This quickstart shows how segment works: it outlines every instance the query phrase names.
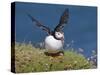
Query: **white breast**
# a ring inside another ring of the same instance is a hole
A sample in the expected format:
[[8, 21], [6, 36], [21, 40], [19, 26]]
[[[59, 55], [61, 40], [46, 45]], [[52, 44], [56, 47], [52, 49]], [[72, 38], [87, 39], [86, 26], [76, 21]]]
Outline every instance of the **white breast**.
[[55, 50], [61, 49], [63, 46], [63, 44], [61, 40], [58, 40], [54, 38], [54, 37], [50, 35], [51, 36], [47, 36], [45, 39], [45, 47], [46, 49]]

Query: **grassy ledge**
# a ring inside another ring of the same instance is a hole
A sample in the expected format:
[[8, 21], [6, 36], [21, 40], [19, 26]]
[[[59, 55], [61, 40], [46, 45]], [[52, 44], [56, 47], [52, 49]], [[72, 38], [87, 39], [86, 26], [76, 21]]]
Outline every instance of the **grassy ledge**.
[[30, 43], [29, 44], [21, 43], [15, 43], [15, 69], [16, 73], [20, 73], [31, 72], [39, 72], [52, 71], [56, 71], [71, 70], [83, 69], [87, 69], [91, 68], [92, 64], [90, 63], [89, 62], [83, 55], [76, 52], [75, 51], [67, 50], [64, 51], [64, 56], [60, 56], [56, 57], [47, 56], [44, 54], [45, 50], [46, 49], [42, 49], [36, 48]]

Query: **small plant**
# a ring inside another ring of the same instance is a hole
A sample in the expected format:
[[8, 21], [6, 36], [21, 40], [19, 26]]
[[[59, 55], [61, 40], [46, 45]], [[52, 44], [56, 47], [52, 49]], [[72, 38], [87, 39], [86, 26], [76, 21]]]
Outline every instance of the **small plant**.
[[54, 71], [69, 70], [85, 69], [88, 69], [92, 67], [93, 66], [83, 55], [69, 49], [70, 50], [64, 50], [64, 55], [62, 56], [58, 56], [54, 57], [48, 56], [44, 54], [45, 50], [46, 49], [35, 48], [30, 42], [29, 44], [21, 43], [16, 42], [15, 45], [15, 70], [17, 73], [28, 72], [37, 72]]

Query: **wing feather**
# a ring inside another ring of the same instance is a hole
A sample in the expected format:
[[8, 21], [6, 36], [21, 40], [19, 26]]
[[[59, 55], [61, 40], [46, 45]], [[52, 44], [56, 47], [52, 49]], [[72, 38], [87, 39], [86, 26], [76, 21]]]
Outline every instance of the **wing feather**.
[[41, 29], [45, 31], [49, 34], [51, 34], [50, 28], [45, 26], [39, 22], [39, 21], [34, 18], [29, 14], [28, 15], [32, 21], [33, 22], [35, 22], [37, 26], [41, 28]]
[[61, 31], [64, 26], [64, 25], [68, 23], [69, 15], [69, 11], [70, 10], [66, 9], [65, 10], [61, 16], [60, 19], [59, 23], [54, 30], [55, 31]]

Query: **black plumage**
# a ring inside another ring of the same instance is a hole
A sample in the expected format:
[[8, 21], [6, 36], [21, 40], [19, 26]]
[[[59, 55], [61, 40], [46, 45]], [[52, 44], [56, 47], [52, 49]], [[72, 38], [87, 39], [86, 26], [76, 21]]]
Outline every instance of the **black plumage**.
[[35, 22], [37, 26], [41, 28], [41, 29], [45, 31], [50, 35], [52, 35], [56, 32], [61, 32], [65, 25], [66, 24], [68, 23], [69, 13], [69, 11], [70, 10], [66, 9], [65, 10], [61, 16], [58, 24], [54, 29], [54, 31], [51, 31], [49, 27], [47, 27], [42, 24], [37, 20], [34, 18], [29, 14], [28, 15], [32, 21], [33, 22]]

